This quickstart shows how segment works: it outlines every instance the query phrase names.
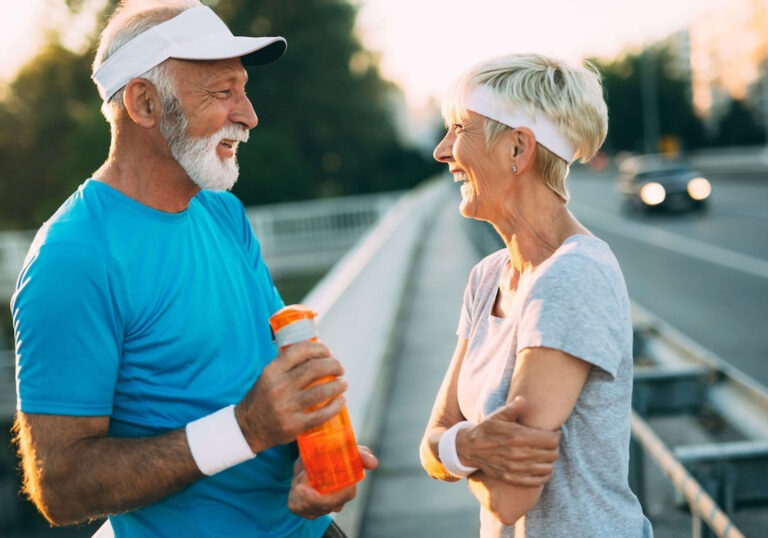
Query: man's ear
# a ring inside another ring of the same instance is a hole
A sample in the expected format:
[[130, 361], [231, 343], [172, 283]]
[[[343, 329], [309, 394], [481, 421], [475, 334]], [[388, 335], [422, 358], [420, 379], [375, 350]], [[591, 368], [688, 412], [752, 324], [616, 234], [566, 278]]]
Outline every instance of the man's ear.
[[159, 124], [162, 112], [161, 102], [154, 85], [145, 79], [141, 78], [132, 78], [127, 84], [124, 89], [123, 98], [123, 102], [127, 113], [133, 122], [142, 127], [148, 128], [152, 128]]

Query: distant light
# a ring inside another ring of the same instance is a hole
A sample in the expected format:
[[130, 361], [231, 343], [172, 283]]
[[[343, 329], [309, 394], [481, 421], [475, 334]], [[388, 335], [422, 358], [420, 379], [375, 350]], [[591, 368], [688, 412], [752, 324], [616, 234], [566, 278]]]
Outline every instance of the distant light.
[[653, 206], [660, 204], [666, 199], [666, 192], [664, 188], [661, 184], [654, 182], [645, 184], [641, 189], [640, 194], [641, 199], [646, 205]]
[[691, 198], [695, 200], [700, 201], [707, 199], [711, 193], [711, 185], [709, 181], [702, 177], [697, 177], [690, 180], [687, 186], [687, 190]]

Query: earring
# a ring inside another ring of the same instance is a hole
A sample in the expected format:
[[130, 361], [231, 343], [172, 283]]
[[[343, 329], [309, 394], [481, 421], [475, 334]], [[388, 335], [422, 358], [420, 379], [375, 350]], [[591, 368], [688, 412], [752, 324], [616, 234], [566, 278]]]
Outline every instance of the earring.
[[512, 168], [512, 173], [517, 173], [518, 170], [516, 165], [513, 165]]

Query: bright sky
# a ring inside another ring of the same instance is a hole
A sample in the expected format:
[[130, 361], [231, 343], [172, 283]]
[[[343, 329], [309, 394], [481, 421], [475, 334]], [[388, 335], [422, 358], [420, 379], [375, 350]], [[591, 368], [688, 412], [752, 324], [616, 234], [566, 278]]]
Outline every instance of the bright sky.
[[[404, 90], [409, 110], [417, 116], [419, 111], [431, 110], [430, 101], [438, 101], [444, 89], [462, 70], [483, 59], [509, 52], [539, 52], [574, 60], [587, 56], [610, 58], [629, 48], [663, 38], [681, 29], [712, 6], [725, 0], [351, 0], [359, 6], [358, 30], [366, 47], [380, 54], [382, 74], [398, 83]], [[75, 46], [92, 24], [92, 17], [87, 15], [68, 25], [61, 24], [66, 10], [63, 0], [0, 0], [0, 80], [7, 79], [35, 50], [43, 27], [57, 27], [67, 44]], [[99, 5], [104, 0], [85, 0], [90, 5]]]
[[536, 52], [553, 55], [570, 60], [591, 56], [610, 58], [627, 49], [663, 38], [683, 28], [696, 17], [722, 0], [358, 0], [361, 7], [358, 23], [365, 45], [382, 53], [382, 70], [386, 76], [400, 83], [406, 89], [409, 106], [421, 106], [430, 96], [440, 96], [444, 88], [464, 69], [483, 59], [510, 52]]

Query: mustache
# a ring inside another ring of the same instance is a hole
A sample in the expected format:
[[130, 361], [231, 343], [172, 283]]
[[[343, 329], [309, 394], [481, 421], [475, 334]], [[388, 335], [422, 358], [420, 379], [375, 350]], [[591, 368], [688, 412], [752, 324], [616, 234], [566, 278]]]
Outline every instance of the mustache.
[[236, 125], [226, 125], [213, 135], [210, 137], [218, 141], [224, 139], [233, 140], [239, 142], [247, 142], [249, 138], [249, 130], [244, 127]]

